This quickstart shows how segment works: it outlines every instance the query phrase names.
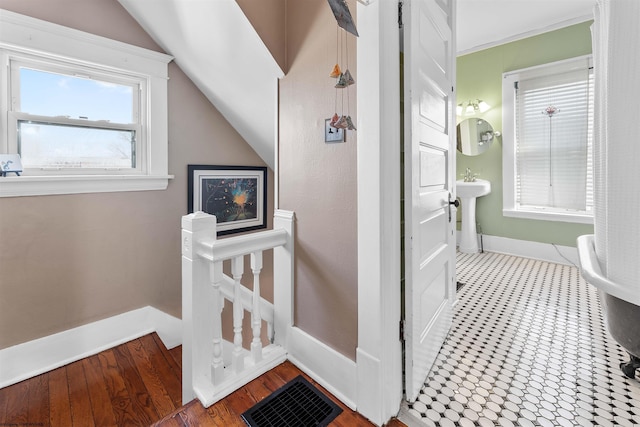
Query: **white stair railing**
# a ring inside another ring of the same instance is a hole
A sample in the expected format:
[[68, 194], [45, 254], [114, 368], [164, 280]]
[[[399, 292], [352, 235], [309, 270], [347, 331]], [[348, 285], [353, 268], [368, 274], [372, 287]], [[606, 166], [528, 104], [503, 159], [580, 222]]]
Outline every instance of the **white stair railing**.
[[[293, 212], [276, 211], [273, 230], [216, 240], [216, 217], [200, 212], [182, 217], [183, 345], [183, 404], [197, 397], [207, 407], [274, 367], [286, 359], [286, 339], [292, 320]], [[263, 265], [263, 251], [274, 248], [274, 305], [260, 296], [260, 275]], [[233, 304], [233, 343], [223, 340], [222, 313], [225, 299]], [[242, 323], [245, 311], [251, 314], [251, 340], [248, 351], [243, 345]], [[244, 261], [247, 254], [250, 258], [250, 264], [253, 275], [253, 285], [251, 291], [241, 283], [244, 272]], [[262, 332], [262, 320], [266, 322], [269, 345], [263, 347], [261, 338]], [[223, 273], [223, 264], [227, 260], [231, 265], [231, 277]]]

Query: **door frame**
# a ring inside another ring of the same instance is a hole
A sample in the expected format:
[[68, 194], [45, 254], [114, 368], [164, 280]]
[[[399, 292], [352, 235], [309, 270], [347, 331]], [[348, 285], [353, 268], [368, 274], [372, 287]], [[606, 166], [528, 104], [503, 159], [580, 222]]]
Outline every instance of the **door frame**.
[[403, 396], [402, 381], [402, 353], [400, 335], [400, 275], [401, 267], [400, 202], [401, 198], [400, 183], [400, 130], [402, 125], [400, 117], [400, 32], [398, 22], [398, 1], [374, 0], [365, 5], [359, 2], [357, 6], [358, 30], [360, 35], [357, 42], [358, 86], [357, 96], [358, 112], [357, 152], [358, 224], [358, 341], [356, 352], [357, 380], [357, 410], [379, 426], [398, 413]]
[[[398, 1], [368, 0], [366, 4], [358, 1], [357, 14], [359, 35], [357, 43], [358, 87], [357, 95], [358, 115], [357, 149], [358, 229], [358, 341], [356, 352], [357, 386], [357, 410], [377, 425], [381, 425], [398, 414], [403, 397], [402, 344], [400, 335], [401, 303], [400, 274], [401, 270], [400, 189], [400, 130], [403, 125], [400, 116], [400, 33], [398, 22]], [[457, 13], [456, 0], [453, 0], [453, 15]], [[453, 73], [455, 77], [455, 58], [452, 58]]]

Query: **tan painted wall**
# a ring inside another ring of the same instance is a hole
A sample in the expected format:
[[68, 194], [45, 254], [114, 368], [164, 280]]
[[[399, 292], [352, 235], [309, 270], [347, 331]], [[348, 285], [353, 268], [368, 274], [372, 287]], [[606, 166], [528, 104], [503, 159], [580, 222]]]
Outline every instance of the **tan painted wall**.
[[280, 67], [285, 73], [287, 72], [286, 47], [285, 43], [286, 31], [286, 6], [287, 0], [237, 0], [238, 4], [245, 14], [265, 44]]
[[[326, 0], [287, 1], [287, 56], [289, 73], [280, 82], [280, 153], [279, 152], [280, 208], [296, 211], [295, 324], [313, 336], [354, 360], [357, 342], [357, 198], [356, 198], [356, 132], [348, 131], [346, 144], [327, 144], [324, 142], [324, 120], [335, 112], [335, 80], [327, 77], [336, 61], [336, 22]], [[357, 73], [356, 73], [356, 37], [348, 36], [349, 69], [356, 79], [356, 84], [349, 89], [351, 114], [355, 121], [356, 106]], [[356, 0], [348, 1], [350, 9], [355, 16]]]
[[[166, 191], [131, 192], [57, 196], [0, 198], [0, 241], [12, 243], [0, 245], [0, 349], [148, 305], [177, 316], [181, 315], [180, 217], [187, 212], [187, 163], [265, 166], [262, 161], [173, 62], [169, 67], [169, 173], [175, 175]], [[0, 8], [20, 13], [154, 50], [161, 50], [115, 0], [0, 0]], [[265, 277], [261, 282], [269, 295], [272, 287], [270, 259], [265, 259]], [[271, 195], [268, 206], [269, 227], [274, 209]], [[270, 170], [268, 194], [273, 195], [273, 174]]]

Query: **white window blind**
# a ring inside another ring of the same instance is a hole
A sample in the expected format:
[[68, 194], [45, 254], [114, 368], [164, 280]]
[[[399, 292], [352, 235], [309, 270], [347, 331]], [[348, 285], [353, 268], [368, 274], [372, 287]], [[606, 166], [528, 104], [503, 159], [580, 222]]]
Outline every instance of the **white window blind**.
[[586, 60], [580, 68], [554, 70], [550, 69], [545, 74], [538, 71], [532, 76], [521, 75], [515, 83], [515, 123], [516, 209], [540, 209], [552, 211], [570, 211], [588, 213], [593, 209], [593, 176], [591, 163], [592, 147], [593, 99], [593, 73]]

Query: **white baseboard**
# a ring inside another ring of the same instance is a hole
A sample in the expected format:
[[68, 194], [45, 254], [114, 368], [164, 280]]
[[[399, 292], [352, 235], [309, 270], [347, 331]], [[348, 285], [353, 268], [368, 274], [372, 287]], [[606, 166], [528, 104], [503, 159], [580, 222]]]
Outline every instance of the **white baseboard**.
[[288, 359], [304, 372], [321, 385], [352, 410], [356, 410], [357, 388], [357, 372], [356, 363], [300, 329], [292, 326], [289, 339]]
[[92, 355], [156, 331], [168, 349], [181, 344], [182, 332], [181, 320], [152, 307], [148, 306], [48, 336], [0, 350], [0, 388], [5, 387]]
[[482, 235], [483, 246], [485, 251], [494, 252], [534, 259], [567, 265], [578, 266], [578, 255], [577, 248], [551, 244], [507, 238], [498, 236]]

